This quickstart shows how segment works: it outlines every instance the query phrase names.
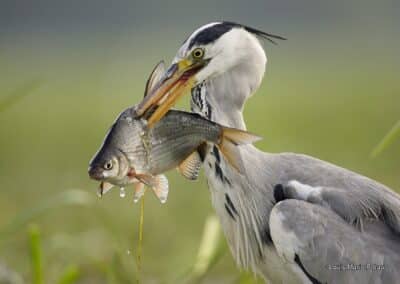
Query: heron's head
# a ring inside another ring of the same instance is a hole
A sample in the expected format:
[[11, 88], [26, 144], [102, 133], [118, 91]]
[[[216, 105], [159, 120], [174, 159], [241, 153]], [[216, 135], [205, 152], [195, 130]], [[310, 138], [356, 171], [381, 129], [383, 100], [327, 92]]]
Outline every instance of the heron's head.
[[[149, 123], [153, 123], [159, 120], [178, 99], [182, 95], [203, 81], [212, 80], [219, 77], [223, 77], [225, 81], [240, 80], [242, 85], [248, 84], [250, 91], [259, 85], [265, 70], [266, 58], [265, 53], [257, 37], [262, 37], [274, 43], [273, 39], [285, 39], [282, 37], [266, 33], [246, 26], [230, 22], [214, 22], [201, 27], [191, 34], [188, 39], [184, 41], [172, 63], [165, 73], [163, 77], [155, 87], [153, 92], [142, 101], [138, 109], [138, 113], [142, 114], [157, 104], [157, 109], [151, 116]], [[236, 76], [232, 77], [235, 72]]]

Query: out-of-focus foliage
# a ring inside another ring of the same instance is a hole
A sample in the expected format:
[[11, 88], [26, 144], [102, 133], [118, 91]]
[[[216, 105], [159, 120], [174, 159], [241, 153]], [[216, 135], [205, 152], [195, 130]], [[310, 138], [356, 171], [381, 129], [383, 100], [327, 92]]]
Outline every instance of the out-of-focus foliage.
[[14, 90], [9, 94], [1, 98], [0, 105], [0, 112], [1, 112], [11, 107], [15, 104], [20, 100], [31, 93], [33, 93], [36, 89], [40, 87], [42, 81], [36, 80], [26, 83]]
[[[89, 206], [92, 201], [87, 192], [80, 190], [71, 189], [71, 190], [63, 191], [55, 196], [46, 197], [38, 203], [33, 206], [22, 211], [17, 215], [5, 226], [1, 228], [0, 233], [0, 240], [17, 231], [22, 229], [31, 221], [39, 217], [44, 214], [49, 214], [51, 209], [58, 209], [63, 206], [70, 205], [84, 205]], [[29, 231], [31, 236], [35, 237], [39, 230], [35, 227], [32, 227]]]
[[[31, 246], [27, 240], [28, 224], [35, 223], [39, 228], [42, 278], [47, 283], [136, 283], [137, 273], [136, 262], [140, 205], [132, 203], [132, 191], [122, 200], [114, 190], [99, 200], [96, 195], [97, 183], [87, 177], [88, 163], [118, 113], [142, 99], [146, 78], [153, 67], [160, 59], [171, 60], [183, 40], [198, 26], [221, 18], [238, 21], [289, 38], [277, 46], [265, 43], [268, 60], [267, 72], [261, 87], [245, 106], [244, 115], [249, 130], [265, 138], [255, 146], [265, 151], [274, 152], [290, 151], [309, 154], [359, 172], [386, 184], [395, 190], [400, 190], [400, 139], [390, 134], [383, 144], [390, 145], [373, 160], [369, 158], [371, 150], [400, 116], [400, 75], [398, 1], [266, 1], [242, 2], [205, 0], [201, 5], [175, 0], [155, 5], [150, 1], [68, 1], [45, 1], [10, 1], [0, 4], [0, 181], [0, 279], [14, 279], [32, 283]], [[146, 195], [141, 279], [143, 283], [178, 283], [182, 281], [208, 283], [263, 283], [237, 269], [223, 238], [216, 237], [215, 221], [205, 222], [213, 211], [204, 175], [195, 182], [187, 181], [172, 170], [167, 175], [171, 184], [168, 203], [161, 205], [151, 193]], [[188, 108], [187, 97], [177, 107]]]
[[203, 235], [201, 240], [199, 249], [196, 260], [193, 267], [192, 272], [193, 277], [197, 278], [203, 276], [210, 268], [213, 265], [217, 262], [221, 255], [221, 246], [220, 241], [222, 236], [218, 221], [215, 216], [211, 216], [206, 219], [206, 222], [204, 228]]
[[388, 147], [393, 143], [400, 137], [400, 121], [398, 121], [374, 149], [371, 154], [372, 157], [375, 157], [379, 155], [382, 151]]
[[67, 267], [64, 272], [61, 276], [58, 282], [58, 284], [70, 284], [75, 283], [78, 281], [79, 277], [79, 268], [75, 265], [71, 265]]
[[35, 284], [42, 284], [44, 283], [43, 274], [43, 266], [42, 259], [41, 246], [39, 228], [36, 226], [32, 225], [29, 229], [29, 239], [30, 255], [31, 263], [32, 283]]
[[207, 218], [205, 223], [203, 232], [202, 237], [198, 251], [197, 256], [193, 265], [188, 274], [189, 281], [194, 282], [200, 282], [201, 280], [206, 274], [220, 259], [226, 250], [226, 247], [224, 246], [222, 233], [217, 217], [212, 215]]
[[[37, 225], [30, 225], [28, 231], [28, 238], [30, 255], [31, 269], [31, 282], [34, 284], [41, 284], [46, 283], [44, 273], [45, 275], [45, 267], [43, 263], [42, 250], [40, 230]], [[67, 284], [76, 283], [79, 277], [79, 269], [74, 265], [70, 265], [65, 268], [62, 274], [57, 282], [59, 284]], [[20, 283], [13, 280], [8, 280], [13, 284]]]

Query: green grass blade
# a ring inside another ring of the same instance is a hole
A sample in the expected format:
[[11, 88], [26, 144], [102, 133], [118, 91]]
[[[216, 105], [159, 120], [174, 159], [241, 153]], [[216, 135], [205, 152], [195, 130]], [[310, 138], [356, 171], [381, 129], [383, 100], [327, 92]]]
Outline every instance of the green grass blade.
[[114, 253], [110, 266], [108, 278], [108, 282], [106, 283], [111, 283], [111, 284], [115, 283], [117, 284], [122, 283], [131, 284], [136, 283], [136, 279], [135, 279], [127, 268], [126, 264], [123, 259], [123, 255], [117, 251], [117, 252]]
[[30, 225], [28, 232], [29, 240], [30, 255], [31, 261], [32, 283], [35, 284], [43, 284], [42, 261], [41, 251], [40, 232], [38, 226], [34, 225]]
[[240, 284], [261, 284], [265, 282], [261, 279], [256, 277], [257, 276], [253, 273], [245, 271], [242, 271], [238, 279], [233, 283]]
[[12, 106], [25, 97], [30, 94], [37, 89], [42, 85], [42, 81], [40, 80], [33, 80], [33, 81], [25, 83], [17, 88], [0, 101], [0, 112], [1, 112], [7, 109]]
[[373, 150], [371, 154], [371, 157], [374, 158], [378, 156], [380, 154], [389, 146], [399, 137], [400, 137], [400, 119], [385, 136], [380, 142]]
[[70, 265], [65, 269], [58, 282], [58, 284], [69, 284], [76, 283], [80, 275], [80, 273], [78, 267], [75, 265]]
[[224, 251], [221, 242], [222, 238], [222, 234], [219, 223], [216, 216], [212, 215], [207, 218], [204, 228], [203, 233], [202, 239], [200, 244], [197, 257], [190, 275], [192, 279], [201, 279], [213, 265], [215, 265], [222, 255]]

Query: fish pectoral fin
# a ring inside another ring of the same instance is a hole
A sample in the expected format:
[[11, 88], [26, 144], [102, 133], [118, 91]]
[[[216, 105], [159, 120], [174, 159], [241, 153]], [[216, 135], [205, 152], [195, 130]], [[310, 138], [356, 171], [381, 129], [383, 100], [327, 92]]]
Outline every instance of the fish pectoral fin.
[[102, 197], [104, 193], [105, 195], [110, 189], [114, 187], [114, 185], [110, 183], [106, 182], [105, 183], [104, 181], [100, 183], [98, 190], [98, 194], [101, 198]]
[[152, 188], [154, 192], [160, 201], [161, 203], [165, 203], [167, 200], [169, 189], [169, 185], [167, 177], [164, 175], [158, 175], [154, 177], [152, 184]]
[[139, 183], [135, 183], [134, 188], [134, 196], [133, 200], [135, 203], [144, 195], [146, 188], [145, 190], [145, 185], [141, 182], [137, 182]]
[[236, 147], [237, 145], [251, 144], [262, 139], [261, 137], [253, 134], [246, 131], [227, 127], [223, 127], [222, 129], [221, 142], [217, 145], [228, 162], [240, 173], [244, 173], [243, 163], [239, 151]]
[[181, 175], [190, 180], [196, 180], [198, 177], [199, 173], [202, 163], [199, 153], [195, 151], [186, 158], [177, 168], [177, 169]]
[[135, 177], [139, 180], [144, 184], [152, 188], [152, 189], [161, 203], [165, 203], [167, 200], [169, 188], [168, 178], [164, 175], [155, 175], [157, 176], [143, 174], [139, 174]]

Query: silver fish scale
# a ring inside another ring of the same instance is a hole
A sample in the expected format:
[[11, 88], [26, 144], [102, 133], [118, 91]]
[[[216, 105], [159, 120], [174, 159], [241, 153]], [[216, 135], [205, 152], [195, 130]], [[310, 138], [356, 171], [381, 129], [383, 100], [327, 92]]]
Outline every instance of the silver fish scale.
[[120, 127], [123, 129], [128, 125], [127, 131], [122, 131], [118, 132], [122, 136], [119, 138], [123, 140], [123, 145], [121, 150], [126, 154], [129, 160], [131, 167], [137, 172], [145, 172], [149, 170], [148, 163], [148, 154], [150, 151], [150, 147], [151, 143], [146, 131], [146, 122], [141, 119], [137, 119], [133, 117], [131, 109], [128, 109], [122, 113], [118, 119]]
[[174, 111], [170, 111], [165, 117], [150, 130], [149, 135], [151, 142], [150, 163], [153, 171], [164, 171], [177, 166], [203, 143], [207, 141], [218, 144], [222, 128], [220, 126], [202, 118], [202, 117], [190, 113]]

